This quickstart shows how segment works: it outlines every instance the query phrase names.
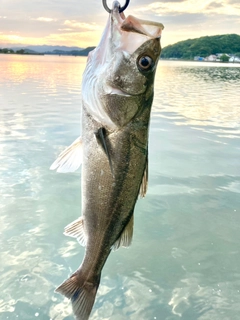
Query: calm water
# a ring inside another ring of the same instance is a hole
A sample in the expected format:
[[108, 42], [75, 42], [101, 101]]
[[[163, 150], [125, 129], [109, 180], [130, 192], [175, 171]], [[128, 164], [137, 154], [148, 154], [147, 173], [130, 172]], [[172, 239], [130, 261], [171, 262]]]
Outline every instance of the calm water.
[[[150, 169], [149, 190], [146, 198], [138, 201], [135, 212], [135, 223], [133, 245], [128, 249], [121, 249], [111, 254], [103, 270], [101, 283], [91, 319], [100, 320], [148, 320], [152, 319], [171, 320], [230, 320], [239, 319], [240, 307], [240, 66], [205, 63], [160, 61], [156, 79], [156, 86], [150, 133]], [[64, 227], [80, 215], [81, 201], [80, 173], [68, 174], [59, 174], [49, 171], [49, 167], [61, 150], [72, 142], [80, 133], [79, 121], [81, 97], [80, 86], [82, 73], [86, 62], [86, 58], [39, 56], [12, 56], [0, 55], [0, 264], [0, 319], [73, 320], [70, 303], [60, 295], [54, 293], [54, 289], [76, 269], [82, 261], [84, 250], [75, 240], [62, 234]]]

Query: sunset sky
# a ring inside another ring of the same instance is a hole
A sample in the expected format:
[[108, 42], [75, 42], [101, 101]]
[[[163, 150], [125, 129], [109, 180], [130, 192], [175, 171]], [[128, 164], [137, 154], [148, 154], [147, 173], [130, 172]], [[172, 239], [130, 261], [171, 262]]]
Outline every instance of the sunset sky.
[[[0, 0], [1, 7], [0, 12], [0, 48], [6, 45], [25, 44], [23, 45], [39, 44], [75, 46], [84, 47], [97, 45], [107, 20], [108, 14], [103, 8], [101, 0]], [[172, 44], [178, 41], [208, 35], [235, 33], [240, 34], [240, 0], [221, 0], [217, 1], [205, 0], [166, 0], [162, 2], [147, 0], [131, 0], [129, 6], [125, 12], [126, 15], [133, 15], [139, 18], [158, 21], [164, 24], [165, 28], [162, 37], [162, 46]], [[109, 7], [113, 1], [108, 0]], [[119, 1], [123, 5], [125, 0]]]

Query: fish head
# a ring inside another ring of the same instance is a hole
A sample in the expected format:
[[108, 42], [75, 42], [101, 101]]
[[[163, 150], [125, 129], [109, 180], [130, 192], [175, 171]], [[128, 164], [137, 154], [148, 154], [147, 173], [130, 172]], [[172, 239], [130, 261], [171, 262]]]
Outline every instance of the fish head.
[[[137, 19], [131, 15], [126, 18], [123, 12], [119, 12], [119, 2], [115, 0], [110, 16], [99, 45], [89, 54], [87, 66], [84, 74], [83, 97], [83, 101], [88, 111], [97, 121], [111, 129], [124, 126], [128, 123], [144, 108], [145, 102], [153, 99], [153, 89], [155, 73], [161, 50], [160, 39], [163, 26], [161, 23]], [[86, 94], [88, 85], [92, 85], [93, 92]]]

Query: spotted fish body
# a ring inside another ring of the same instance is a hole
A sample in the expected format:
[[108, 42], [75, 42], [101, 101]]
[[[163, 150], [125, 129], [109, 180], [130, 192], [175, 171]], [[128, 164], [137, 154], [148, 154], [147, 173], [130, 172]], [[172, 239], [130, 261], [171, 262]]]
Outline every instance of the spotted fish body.
[[78, 270], [55, 290], [71, 299], [75, 318], [81, 320], [88, 320], [90, 315], [100, 281], [101, 271], [111, 251], [122, 246], [127, 248], [131, 243], [133, 232], [133, 212], [138, 195], [145, 196], [147, 185], [148, 155], [148, 136], [150, 116], [153, 94], [154, 77], [161, 49], [159, 37], [163, 28], [162, 24], [137, 19], [131, 16], [125, 18], [124, 14], [119, 12], [119, 2], [114, 2], [113, 9], [99, 45], [89, 55], [82, 83], [82, 136], [63, 152], [50, 168], [62, 172], [74, 171], [82, 163], [82, 216], [65, 228], [65, 234], [77, 238], [81, 245], [85, 246], [85, 256]]

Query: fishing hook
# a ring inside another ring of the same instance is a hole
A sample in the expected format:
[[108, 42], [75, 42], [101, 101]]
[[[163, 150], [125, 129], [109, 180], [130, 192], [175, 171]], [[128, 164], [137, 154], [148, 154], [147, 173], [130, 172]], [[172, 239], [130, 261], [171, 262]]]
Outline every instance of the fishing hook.
[[[108, 6], [107, 4], [107, 0], [102, 0], [103, 6], [105, 10], [109, 13], [113, 12], [112, 11]], [[120, 5], [119, 9], [119, 13], [123, 12], [128, 6], [130, 1], [131, 0], [126, 0], [126, 2], [124, 6], [122, 8]]]

